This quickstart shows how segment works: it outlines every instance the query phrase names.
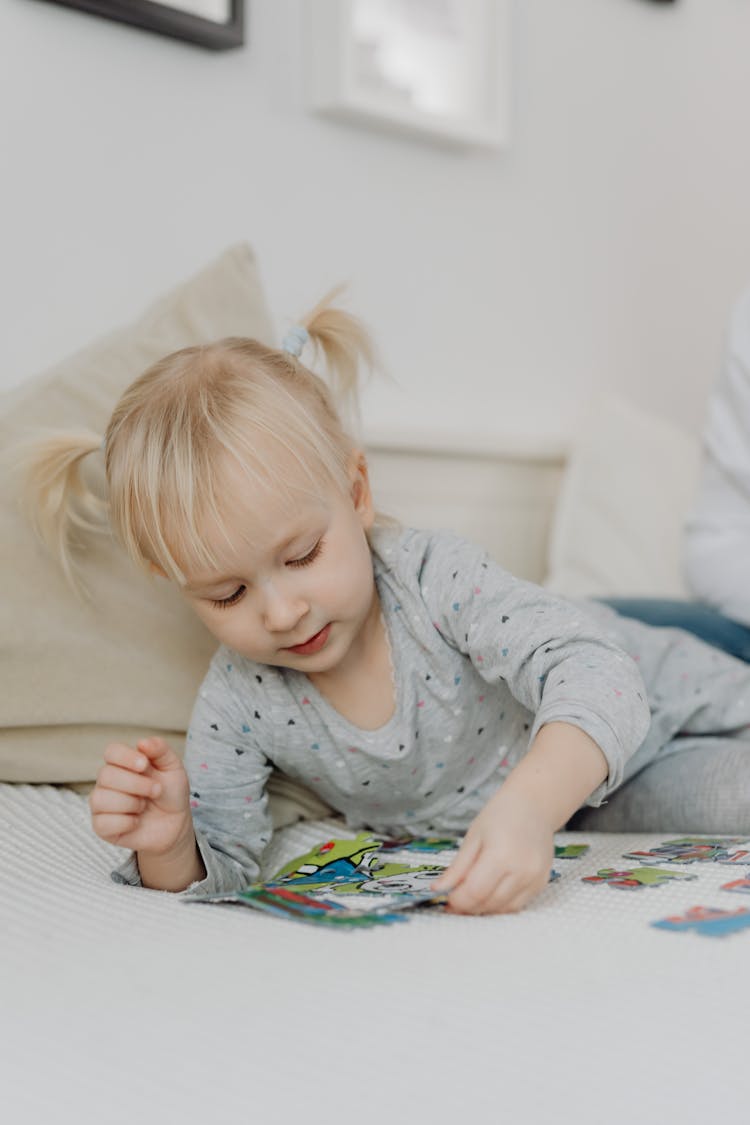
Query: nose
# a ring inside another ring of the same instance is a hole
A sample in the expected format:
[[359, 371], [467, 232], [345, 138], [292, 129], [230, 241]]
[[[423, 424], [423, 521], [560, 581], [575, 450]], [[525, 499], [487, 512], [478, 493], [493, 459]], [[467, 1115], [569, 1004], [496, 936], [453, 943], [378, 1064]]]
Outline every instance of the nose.
[[262, 604], [262, 617], [264, 626], [269, 632], [280, 633], [292, 632], [308, 611], [309, 607], [303, 599], [284, 588], [283, 584], [269, 580], [261, 586]]

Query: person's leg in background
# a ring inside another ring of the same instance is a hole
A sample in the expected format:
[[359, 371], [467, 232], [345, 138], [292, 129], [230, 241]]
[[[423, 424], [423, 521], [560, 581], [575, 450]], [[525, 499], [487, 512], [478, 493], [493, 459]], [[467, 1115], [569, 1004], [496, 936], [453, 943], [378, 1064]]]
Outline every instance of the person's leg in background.
[[600, 832], [647, 832], [722, 835], [750, 835], [750, 732], [744, 731], [740, 737], [687, 736], [673, 740], [658, 757], [613, 793], [605, 804], [597, 808], [585, 806], [574, 815], [566, 826], [566, 830]]
[[750, 663], [750, 628], [725, 616], [704, 603], [656, 598], [610, 597], [597, 599], [624, 616], [639, 620], [649, 625], [684, 629], [710, 644], [722, 649], [730, 655]]

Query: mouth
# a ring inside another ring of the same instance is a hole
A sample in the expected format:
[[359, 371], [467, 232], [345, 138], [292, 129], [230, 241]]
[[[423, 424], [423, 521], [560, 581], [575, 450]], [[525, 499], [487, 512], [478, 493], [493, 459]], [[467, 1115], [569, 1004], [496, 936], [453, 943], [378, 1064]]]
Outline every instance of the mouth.
[[313, 654], [319, 652], [325, 645], [328, 639], [332, 623], [328, 623], [325, 627], [312, 636], [306, 641], [300, 644], [286, 648], [285, 651], [301, 655]]

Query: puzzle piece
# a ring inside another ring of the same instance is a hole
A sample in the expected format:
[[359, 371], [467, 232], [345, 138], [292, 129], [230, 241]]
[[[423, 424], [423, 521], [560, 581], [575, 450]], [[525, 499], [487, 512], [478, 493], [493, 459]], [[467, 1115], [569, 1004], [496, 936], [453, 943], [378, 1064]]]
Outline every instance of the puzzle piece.
[[712, 862], [724, 864], [750, 864], [750, 849], [729, 850], [739, 845], [750, 843], [746, 837], [683, 837], [664, 842], [648, 850], [625, 853], [624, 858], [644, 864], [657, 863], [669, 863], [690, 864], [700, 862]]
[[745, 929], [750, 929], [750, 909], [744, 908], [732, 911], [701, 906], [697, 906], [687, 909], [684, 914], [671, 916], [651, 923], [652, 927], [672, 931], [687, 931], [692, 930], [703, 936], [720, 937]]
[[368, 878], [370, 869], [379, 863], [380, 841], [366, 833], [360, 833], [353, 839], [332, 839], [318, 845], [307, 853], [290, 861], [275, 874], [271, 882], [296, 882], [300, 885], [327, 884]]
[[565, 845], [555, 845], [555, 859], [576, 859], [580, 858], [590, 850], [589, 844], [567, 844]]
[[385, 838], [380, 841], [382, 850], [387, 851], [394, 850], [435, 853], [458, 848], [462, 839], [455, 837], [444, 837], [427, 836], [423, 837], [413, 837]]
[[323, 925], [342, 927], [372, 925], [404, 920], [401, 912], [423, 905], [445, 903], [448, 894], [432, 891], [431, 882], [446, 869], [440, 865], [411, 866], [405, 863], [385, 862], [380, 858], [380, 841], [364, 832], [351, 839], [334, 839], [326, 841], [288, 863], [270, 881], [251, 885], [236, 892], [209, 894], [198, 892], [183, 897], [185, 901], [236, 903], [276, 915]]
[[441, 902], [445, 896], [439, 897], [432, 892], [420, 894], [402, 894], [394, 901], [381, 906], [359, 910], [320, 895], [314, 897], [279, 885], [256, 884], [235, 892], [227, 892], [207, 895], [199, 893], [184, 896], [184, 901], [234, 904], [248, 907], [274, 915], [331, 927], [347, 928], [377, 925], [406, 920], [404, 912], [419, 906]]
[[740, 893], [750, 894], [750, 877], [746, 877], [721, 885], [720, 889], [733, 892]]
[[591, 885], [598, 884], [605, 884], [610, 886], [614, 889], [633, 890], [651, 886], [660, 886], [667, 882], [675, 880], [692, 880], [698, 877], [694, 875], [647, 866], [617, 871], [613, 868], [600, 869], [596, 875], [581, 878], [583, 882]]
[[[372, 869], [372, 874], [355, 872], [353, 877], [348, 880], [337, 880], [331, 883], [308, 886], [304, 878], [296, 879], [290, 884], [296, 887], [307, 886], [307, 893], [314, 896], [321, 895], [399, 895], [426, 894], [432, 883], [446, 868], [439, 865], [424, 865], [415, 867], [401, 863], [388, 863]], [[282, 885], [274, 880], [270, 885]]]
[[380, 910], [364, 912], [352, 912], [334, 903], [327, 902], [280, 887], [258, 886], [239, 892], [232, 901], [278, 916], [288, 917], [296, 920], [325, 926], [352, 927], [370, 926], [405, 921], [402, 915], [395, 912]]

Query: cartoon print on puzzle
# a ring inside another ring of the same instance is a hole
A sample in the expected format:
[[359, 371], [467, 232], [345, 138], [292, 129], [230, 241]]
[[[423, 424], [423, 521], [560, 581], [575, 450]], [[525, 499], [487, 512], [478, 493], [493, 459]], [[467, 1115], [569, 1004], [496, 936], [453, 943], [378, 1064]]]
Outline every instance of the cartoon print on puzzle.
[[346, 895], [366, 893], [389, 894], [429, 895], [432, 881], [445, 869], [439, 865], [422, 865], [414, 867], [404, 863], [382, 862], [379, 856], [381, 843], [366, 833], [360, 833], [354, 840], [340, 839], [330, 840], [286, 865], [269, 881], [268, 886], [304, 887], [307, 895]]

